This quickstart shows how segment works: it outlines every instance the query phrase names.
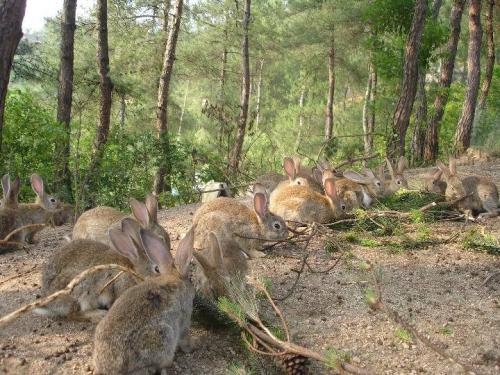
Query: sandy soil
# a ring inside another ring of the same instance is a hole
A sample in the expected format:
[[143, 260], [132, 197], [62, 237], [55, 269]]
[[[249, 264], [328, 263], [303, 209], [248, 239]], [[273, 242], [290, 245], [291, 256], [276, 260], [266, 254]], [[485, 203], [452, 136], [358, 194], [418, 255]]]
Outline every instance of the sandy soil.
[[[420, 333], [428, 337], [450, 353], [473, 366], [476, 374], [500, 374], [500, 277], [482, 287], [482, 282], [490, 273], [500, 270], [500, 258], [463, 249], [458, 240], [469, 224], [447, 222], [433, 224], [433, 238], [448, 238], [455, 233], [460, 233], [456, 241], [422, 250], [395, 252], [380, 247], [374, 248], [345, 244], [355, 256], [383, 267], [383, 301], [414, 325]], [[383, 313], [371, 311], [364, 302], [363, 291], [372, 283], [371, 275], [354, 258], [342, 261], [328, 274], [304, 273], [293, 295], [280, 304], [289, 322], [294, 339], [299, 343], [318, 351], [333, 347], [350, 352], [354, 364], [365, 365], [382, 374], [459, 374], [461, 369], [415, 341], [404, 341], [395, 334], [397, 327]], [[0, 373], [19, 374], [83, 374], [92, 372], [93, 324], [51, 320], [28, 313], [0, 329]], [[53, 251], [64, 243], [64, 236], [72, 232], [69, 226], [45, 230], [39, 234], [39, 242], [28, 249], [29, 253], [20, 251], [0, 255], [0, 316], [40, 297], [40, 271], [44, 262]], [[249, 367], [249, 360], [237, 334], [221, 331], [215, 332], [196, 327], [192, 330], [197, 342], [197, 349], [190, 354], [179, 354], [169, 374], [227, 374], [230, 365], [236, 363]], [[276, 246], [265, 259], [251, 261], [252, 273], [271, 279], [273, 296], [280, 297], [287, 293], [296, 275], [292, 270], [298, 266], [302, 257], [301, 245]], [[160, 211], [160, 222], [170, 231], [175, 249], [179, 238], [188, 228], [197, 204]], [[493, 177], [500, 186], [500, 161], [458, 167], [460, 172], [481, 174]], [[311, 266], [324, 270], [334, 263], [337, 255], [330, 256], [320, 249], [311, 260]], [[500, 236], [500, 217], [486, 223], [486, 229]], [[425, 169], [409, 171], [412, 187], [418, 187], [418, 177]], [[323, 247], [323, 239], [316, 237], [307, 250], [311, 251]], [[32, 270], [27, 275], [5, 282], [8, 278]], [[312, 373], [323, 373], [319, 367], [313, 367]]]

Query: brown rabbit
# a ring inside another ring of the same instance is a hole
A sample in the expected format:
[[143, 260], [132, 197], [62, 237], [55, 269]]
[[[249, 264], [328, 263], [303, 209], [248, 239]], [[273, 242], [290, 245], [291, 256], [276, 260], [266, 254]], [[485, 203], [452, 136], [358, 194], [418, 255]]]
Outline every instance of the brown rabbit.
[[[351, 171], [345, 171], [343, 174], [346, 179], [351, 181], [351, 183], [342, 183], [346, 185], [344, 191], [351, 194], [354, 193], [357, 197], [359, 205], [368, 208], [376, 197], [381, 197], [384, 193], [384, 183], [375, 175], [371, 169], [365, 168], [362, 173]], [[356, 185], [352, 185], [353, 181]]]
[[321, 193], [323, 192], [323, 188], [321, 184], [321, 180], [317, 181], [313, 174], [313, 170], [310, 168], [301, 166], [300, 158], [295, 157], [291, 158], [286, 156], [283, 161], [283, 167], [288, 177], [288, 181], [283, 181], [279, 183], [275, 190], [292, 185], [300, 185], [307, 186], [313, 190]]
[[248, 266], [246, 257], [238, 243], [233, 240], [227, 239], [221, 244], [215, 233], [211, 232], [209, 236], [209, 245], [202, 251], [195, 251], [193, 254], [197, 262], [197, 266], [192, 279], [195, 286], [196, 291], [201, 293], [205, 296], [217, 301], [219, 297], [226, 295], [226, 285], [229, 280], [240, 280], [244, 281], [244, 278], [248, 272]]
[[423, 176], [424, 184], [424, 190], [430, 192], [436, 193], [444, 196], [446, 191], [447, 183], [441, 179], [443, 172], [438, 168], [433, 168], [427, 173]]
[[469, 176], [461, 178], [457, 177], [456, 160], [450, 156], [448, 168], [442, 161], [437, 161], [437, 166], [443, 173], [444, 178], [447, 184], [446, 191], [446, 196], [447, 200], [453, 200], [465, 198], [457, 203], [458, 209], [466, 213], [467, 217], [479, 214], [479, 218], [495, 217], [499, 215], [499, 196], [497, 187], [489, 178], [477, 176]]
[[[407, 161], [405, 157], [401, 156], [398, 160], [397, 168], [395, 169], [392, 164], [388, 158], [385, 159], [390, 175], [390, 179], [384, 179], [384, 191], [383, 195], [387, 196], [394, 193], [402, 188], [408, 188], [408, 184], [403, 172], [407, 167]], [[382, 178], [384, 176], [379, 176]]]
[[[90, 239], [111, 245], [108, 233], [109, 228], [119, 228], [121, 220], [130, 216], [111, 207], [103, 206], [99, 206], [83, 213], [78, 219], [73, 229], [72, 239]], [[140, 223], [141, 227], [152, 231], [165, 240], [167, 247], [170, 247], [170, 240], [168, 234], [162, 226], [158, 223], [157, 214], [158, 207], [156, 199], [153, 194], [148, 194], [145, 199], [145, 203], [140, 202], [133, 198], [129, 201], [133, 217]]]
[[193, 224], [196, 225], [195, 248], [200, 249], [204, 249], [209, 237], [210, 231], [216, 233], [220, 241], [227, 239], [234, 239], [248, 256], [252, 258], [261, 257], [266, 255], [257, 250], [260, 248], [263, 241], [276, 241], [286, 239], [288, 234], [288, 230], [285, 223], [281, 217], [275, 215], [269, 211], [268, 206], [267, 198], [265, 194], [261, 192], [264, 188], [258, 186], [253, 198], [253, 210], [241, 202], [233, 198], [220, 197], [201, 206], [196, 212], [193, 219]]
[[307, 223], [327, 223], [332, 220], [343, 216], [346, 208], [345, 204], [338, 198], [335, 185], [335, 180], [332, 178], [324, 178], [324, 185], [325, 195], [319, 193], [306, 186], [292, 185], [282, 189], [278, 189], [271, 194], [270, 201], [270, 210], [278, 214], [286, 220]]
[[178, 347], [186, 352], [191, 350], [189, 332], [193, 305], [194, 289], [189, 279], [189, 265], [193, 250], [194, 231], [192, 227], [179, 245], [174, 259], [163, 241], [152, 232], [142, 229], [140, 235], [144, 249], [160, 271], [159, 276], [149, 278], [145, 281], [127, 290], [115, 303], [104, 318], [98, 325], [95, 332], [93, 357], [94, 365], [94, 374], [110, 375], [121, 374], [142, 374], [159, 373], [171, 365]]
[[[0, 238], [3, 238], [15, 229], [23, 227], [32, 224], [46, 224], [63, 225], [62, 219], [59, 215], [62, 209], [62, 204], [54, 197], [46, 194], [42, 178], [36, 174], [32, 174], [31, 178], [31, 185], [37, 196], [35, 203], [27, 204], [21, 204], [15, 209], [10, 209], [6, 208], [0, 210]], [[17, 232], [11, 239], [18, 242], [33, 243], [34, 235], [43, 228], [41, 227], [29, 227]]]
[[13, 181], [10, 180], [9, 174], [5, 174], [2, 178], [1, 182], [3, 191], [3, 198], [0, 202], [0, 208], [16, 209], [19, 206], [18, 201], [18, 197], [20, 185], [20, 179], [17, 175]]
[[[64, 246], [54, 253], [45, 264], [42, 274], [42, 282], [43, 292], [47, 295], [62, 289], [78, 274], [93, 266], [108, 264], [117, 264], [134, 270], [145, 277], [159, 272], [137, 242], [140, 228], [132, 218], [126, 218], [121, 222], [122, 230], [114, 228], [110, 229], [109, 234], [112, 247], [96, 241], [83, 239], [75, 240]], [[127, 289], [137, 283], [134, 277], [125, 272], [106, 288], [101, 291], [104, 285], [118, 272], [110, 270], [91, 273], [75, 287], [71, 295], [62, 297], [42, 307], [35, 309], [35, 313], [56, 318], [64, 318], [72, 320], [89, 320], [95, 322], [102, 318], [117, 298]]]

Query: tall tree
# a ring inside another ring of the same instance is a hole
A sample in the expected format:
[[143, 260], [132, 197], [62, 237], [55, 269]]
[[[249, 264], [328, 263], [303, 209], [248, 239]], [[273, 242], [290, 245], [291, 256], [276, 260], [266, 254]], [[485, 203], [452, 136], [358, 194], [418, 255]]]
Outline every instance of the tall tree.
[[326, 141], [332, 139], [333, 131], [333, 104], [335, 84], [334, 64], [335, 52], [334, 39], [332, 35], [331, 44], [328, 50], [328, 86], [327, 101], [325, 111], [325, 125], [324, 136]]
[[169, 32], [164, 54], [163, 65], [160, 77], [158, 91], [156, 115], [156, 126], [157, 136], [160, 142], [162, 153], [155, 176], [153, 187], [154, 194], [158, 194], [165, 190], [165, 178], [170, 174], [170, 157], [169, 153], [170, 147], [168, 121], [168, 115], [167, 117], [169, 87], [173, 69], [175, 57], [175, 53], [182, 15], [183, 0], [176, 0], [173, 7], [172, 24]]
[[485, 72], [480, 94], [479, 96], [477, 108], [479, 112], [475, 115], [478, 116], [480, 111], [484, 109], [486, 104], [486, 100], [490, 87], [493, 74], [493, 69], [495, 62], [495, 50], [494, 39], [493, 18], [493, 14], [494, 10], [495, 0], [488, 0], [488, 3], [486, 11], [485, 24], [486, 44], [487, 48], [487, 54]]
[[235, 175], [238, 171], [245, 134], [248, 115], [250, 80], [249, 55], [249, 31], [248, 33], [250, 18], [251, 0], [244, 0], [244, 6], [242, 26], [241, 57], [241, 72], [240, 105], [240, 111], [238, 117], [236, 139], [229, 160], [229, 168]]
[[[418, 79], [416, 97], [416, 107], [414, 111], [413, 131], [411, 141], [411, 160], [412, 164], [422, 160], [424, 156], [424, 147], [426, 132], [428, 107], [426, 88], [427, 60], [425, 61], [425, 65], [420, 68], [418, 74]], [[434, 0], [431, 7], [431, 17], [434, 22], [437, 18], [442, 4], [442, 0]]]
[[475, 112], [480, 81], [480, 54], [482, 33], [480, 20], [481, 4], [481, 0], [468, 0], [469, 9], [468, 13], [469, 17], [469, 36], [467, 66], [467, 88], [464, 99], [461, 116], [458, 122], [454, 138], [454, 146], [457, 152], [462, 153], [470, 146], [470, 142]]
[[412, 24], [406, 42], [404, 58], [403, 77], [401, 91], [394, 113], [392, 123], [392, 131], [387, 142], [387, 155], [393, 159], [404, 155], [405, 141], [406, 134], [409, 124], [410, 116], [414, 101], [417, 87], [418, 73], [418, 57], [419, 45], [421, 40], [427, 7], [427, 0], [416, 0], [414, 10]]
[[452, 80], [458, 43], [460, 36], [462, 14], [464, 9], [465, 0], [454, 0], [450, 15], [450, 32], [446, 47], [446, 52], [445, 56], [441, 62], [440, 71], [439, 89], [434, 100], [434, 110], [429, 120], [426, 131], [424, 147], [424, 158], [427, 162], [436, 160], [438, 153], [438, 126], [444, 114], [444, 109], [448, 100], [449, 90]]
[[18, 45], [23, 35], [22, 30], [22, 20], [23, 22], [26, 6], [26, 0], [0, 0], [0, 158], [2, 154], [2, 138], [4, 118], [4, 113], [6, 98], [13, 58]]
[[74, 40], [76, 25], [76, 12], [77, 0], [64, 0], [61, 24], [60, 58], [57, 114], [57, 121], [62, 125], [65, 135], [64, 142], [55, 144], [55, 167], [54, 186], [61, 186], [64, 191], [64, 197], [66, 201], [72, 201], [71, 173], [69, 168], [70, 146], [71, 129], [70, 125], [72, 105], [73, 84], [74, 48]]
[[375, 95], [376, 75], [373, 63], [370, 61], [369, 66], [368, 77], [364, 100], [362, 116], [363, 136], [364, 149], [366, 156], [371, 152], [373, 145], [374, 120], [375, 113], [373, 107]]
[[100, 99], [99, 121], [96, 128], [96, 132], [92, 147], [90, 162], [83, 188], [90, 192], [94, 191], [95, 175], [102, 157], [109, 133], [112, 97], [113, 84], [110, 77], [108, 40], [108, 21], [107, 0], [97, 0], [97, 60], [99, 81]]

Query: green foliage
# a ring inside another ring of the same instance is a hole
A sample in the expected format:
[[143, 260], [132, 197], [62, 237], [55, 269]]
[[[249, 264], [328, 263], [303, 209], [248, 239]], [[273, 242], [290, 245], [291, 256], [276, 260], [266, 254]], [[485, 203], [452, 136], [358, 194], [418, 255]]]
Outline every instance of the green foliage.
[[339, 368], [340, 364], [343, 362], [349, 362], [351, 358], [351, 354], [349, 352], [340, 350], [335, 348], [327, 348], [324, 353], [324, 356], [326, 360], [325, 365], [329, 368], [335, 369]]
[[54, 146], [57, 142], [61, 142], [64, 136], [63, 128], [54, 119], [54, 114], [39, 104], [36, 98], [26, 89], [15, 89], [8, 92], [5, 114], [5, 122], [3, 132], [3, 143], [2, 156], [5, 168], [2, 173], [10, 173], [11, 177], [19, 175], [23, 182], [20, 193], [20, 201], [32, 200], [33, 193], [29, 185], [29, 176], [35, 172], [42, 176], [47, 186], [51, 186], [52, 179], [54, 174]]
[[476, 228], [469, 228], [466, 232], [462, 240], [462, 244], [464, 248], [476, 251], [485, 252], [489, 254], [496, 255], [500, 255], [500, 239], [493, 234], [488, 233], [484, 230], [480, 231]]
[[399, 338], [401, 341], [406, 342], [411, 342], [412, 340], [412, 336], [410, 332], [404, 328], [398, 327], [395, 331], [394, 333], [395, 337]]
[[228, 367], [227, 371], [227, 375], [253, 375], [256, 373], [249, 369], [248, 369], [243, 365], [235, 363], [231, 363]]

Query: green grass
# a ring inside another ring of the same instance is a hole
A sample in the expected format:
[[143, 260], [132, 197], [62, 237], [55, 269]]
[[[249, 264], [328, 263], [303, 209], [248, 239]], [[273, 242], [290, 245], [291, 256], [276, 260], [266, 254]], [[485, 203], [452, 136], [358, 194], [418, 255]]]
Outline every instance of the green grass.
[[412, 341], [412, 337], [410, 332], [403, 328], [400, 327], [396, 329], [394, 333], [395, 337], [399, 338], [401, 341], [406, 342], [410, 342]]
[[462, 240], [462, 245], [465, 249], [488, 253], [494, 255], [500, 255], [500, 239], [495, 237], [494, 235], [485, 231], [481, 232], [476, 228], [469, 228], [466, 232]]

